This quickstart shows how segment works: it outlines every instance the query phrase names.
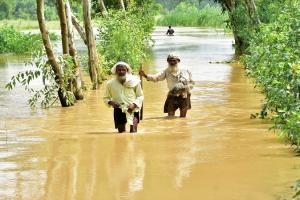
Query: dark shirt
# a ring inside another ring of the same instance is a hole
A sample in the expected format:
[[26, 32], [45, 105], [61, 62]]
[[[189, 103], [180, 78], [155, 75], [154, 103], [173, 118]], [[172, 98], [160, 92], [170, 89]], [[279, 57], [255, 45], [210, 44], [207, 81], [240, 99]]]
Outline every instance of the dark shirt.
[[174, 29], [170, 28], [168, 29], [166, 34], [169, 35], [173, 35], [174, 33]]

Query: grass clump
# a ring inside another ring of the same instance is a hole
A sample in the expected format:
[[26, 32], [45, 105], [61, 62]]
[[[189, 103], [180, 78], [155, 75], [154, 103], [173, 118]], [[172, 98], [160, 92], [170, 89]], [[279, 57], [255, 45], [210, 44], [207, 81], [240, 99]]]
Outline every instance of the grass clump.
[[226, 22], [228, 18], [227, 14], [223, 13], [221, 8], [220, 6], [207, 4], [206, 6], [202, 8], [198, 8], [194, 5], [189, 3], [183, 2], [179, 4], [178, 4], [176, 8], [175, 9], [160, 17], [157, 22], [158, 25], [166, 26], [170, 25], [175, 26], [181, 26], [204, 27], [208, 27], [223, 28], [226, 26]]

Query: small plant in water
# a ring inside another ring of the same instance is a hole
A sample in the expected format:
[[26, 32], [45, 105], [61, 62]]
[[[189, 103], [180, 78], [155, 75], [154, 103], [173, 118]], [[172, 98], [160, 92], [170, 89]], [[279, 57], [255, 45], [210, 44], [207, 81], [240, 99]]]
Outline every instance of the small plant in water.
[[[58, 91], [59, 87], [54, 79], [56, 78], [51, 66], [45, 56], [43, 51], [37, 51], [32, 54], [32, 61], [26, 63], [27, 66], [31, 66], [35, 69], [24, 71], [26, 72], [20, 72], [16, 75], [12, 77], [10, 82], [5, 85], [7, 89], [11, 90], [15, 87], [17, 83], [21, 84], [30, 95], [29, 102], [30, 107], [35, 108], [39, 102], [43, 108], [47, 108], [53, 106], [57, 102], [58, 98]], [[62, 67], [63, 67], [65, 88], [67, 88], [70, 78], [71, 80], [75, 73], [75, 67], [70, 56], [60, 56], [58, 59]], [[72, 92], [65, 90], [65, 94], [67, 97], [67, 103], [70, 105], [74, 104], [75, 100], [74, 94]], [[42, 88], [38, 88], [32, 85], [32, 81], [36, 80], [39, 79], [42, 83]]]

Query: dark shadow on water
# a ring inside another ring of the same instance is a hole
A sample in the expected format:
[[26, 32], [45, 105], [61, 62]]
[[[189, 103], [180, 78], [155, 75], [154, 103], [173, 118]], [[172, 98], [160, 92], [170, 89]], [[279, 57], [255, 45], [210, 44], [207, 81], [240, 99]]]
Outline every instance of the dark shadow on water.
[[173, 117], [168, 116], [164, 116], [162, 117], [154, 117], [146, 118], [142, 119], [145, 121], [152, 120], [162, 119], [160, 120], [169, 120], [181, 118], [178, 116], [171, 116]]

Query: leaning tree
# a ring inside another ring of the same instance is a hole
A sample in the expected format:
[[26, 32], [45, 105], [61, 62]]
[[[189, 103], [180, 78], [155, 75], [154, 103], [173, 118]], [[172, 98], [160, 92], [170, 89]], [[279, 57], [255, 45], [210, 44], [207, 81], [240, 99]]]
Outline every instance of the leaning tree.
[[68, 102], [68, 98], [64, 81], [62, 68], [60, 64], [58, 62], [54, 54], [49, 36], [49, 33], [47, 29], [45, 20], [44, 11], [44, 0], [36, 0], [37, 6], [37, 17], [41, 34], [42, 36], [43, 43], [46, 53], [49, 62], [55, 75], [55, 80], [58, 86], [58, 95], [61, 105], [64, 107], [71, 106]]
[[[255, 2], [254, 0], [214, 0], [217, 2], [222, 6], [223, 10], [228, 12], [229, 20], [229, 24], [233, 32], [236, 48], [236, 53], [239, 54], [243, 53], [245, 49], [247, 46], [247, 39], [245, 36], [245, 31], [247, 31], [255, 29], [260, 23], [260, 21]], [[245, 26], [247, 26], [247, 30], [243, 30]], [[251, 21], [251, 23], [247, 24], [246, 23], [247, 21]], [[243, 10], [243, 9], [247, 11], [247, 12], [240, 11]]]

